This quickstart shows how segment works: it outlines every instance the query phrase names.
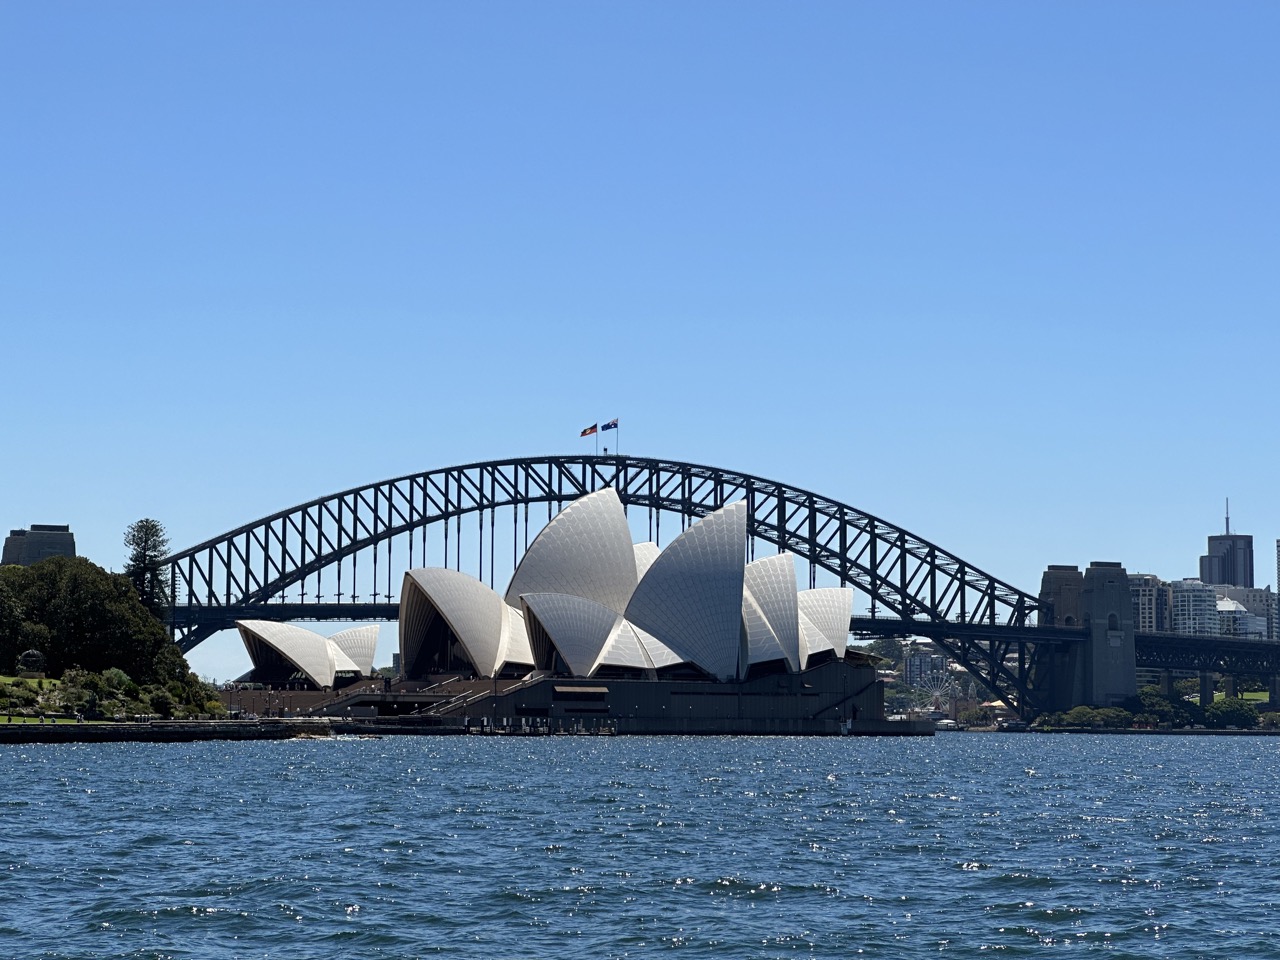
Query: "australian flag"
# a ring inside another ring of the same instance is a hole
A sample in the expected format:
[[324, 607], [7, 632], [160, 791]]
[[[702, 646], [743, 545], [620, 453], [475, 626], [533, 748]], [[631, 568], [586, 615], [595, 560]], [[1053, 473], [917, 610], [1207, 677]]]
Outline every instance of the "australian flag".
[[618, 429], [619, 425], [619, 419], [617, 418], [603, 424], [600, 428], [601, 431], [614, 430]]

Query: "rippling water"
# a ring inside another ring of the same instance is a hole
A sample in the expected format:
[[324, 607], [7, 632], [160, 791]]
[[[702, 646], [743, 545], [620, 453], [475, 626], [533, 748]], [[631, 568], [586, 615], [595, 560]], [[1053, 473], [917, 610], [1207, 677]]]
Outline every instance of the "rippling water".
[[645, 957], [670, 951], [722, 957], [983, 955], [1028, 956], [1063, 947], [1129, 957], [1280, 957], [1276, 739], [1267, 738], [1069, 737], [946, 734], [930, 740], [746, 738], [421, 738], [180, 745], [103, 745], [0, 747], [4, 791], [0, 884], [0, 955], [19, 957]]

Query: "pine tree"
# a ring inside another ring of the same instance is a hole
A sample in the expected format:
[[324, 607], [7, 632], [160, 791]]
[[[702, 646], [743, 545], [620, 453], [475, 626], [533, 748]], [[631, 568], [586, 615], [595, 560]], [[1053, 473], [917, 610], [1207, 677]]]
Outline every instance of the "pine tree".
[[125, 532], [124, 543], [130, 552], [125, 569], [126, 576], [132, 581], [144, 606], [160, 619], [169, 603], [170, 585], [168, 574], [162, 567], [162, 561], [168, 555], [169, 541], [165, 529], [160, 522], [149, 518], [144, 518], [129, 525]]

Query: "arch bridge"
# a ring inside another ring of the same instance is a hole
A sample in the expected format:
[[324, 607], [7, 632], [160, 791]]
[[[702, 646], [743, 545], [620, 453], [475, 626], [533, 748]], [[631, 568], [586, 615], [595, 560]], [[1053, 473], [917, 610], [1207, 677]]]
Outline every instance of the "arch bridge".
[[869, 617], [854, 618], [868, 635], [927, 635], [998, 697], [1024, 714], [1037, 706], [1028, 650], [1031, 644], [1073, 642], [1058, 632], [1033, 630], [1040, 601], [935, 544], [857, 508], [797, 487], [744, 473], [677, 461], [614, 455], [516, 458], [443, 468], [356, 487], [272, 514], [168, 557], [163, 563], [173, 588], [169, 617], [170, 631], [184, 652], [240, 619], [357, 621], [396, 618], [395, 590], [405, 570], [439, 556], [448, 567], [475, 569], [491, 584], [510, 544], [512, 569], [534, 533], [562, 506], [604, 486], [615, 488], [634, 525], [660, 543], [664, 516], [671, 531], [738, 499], [747, 502], [749, 547], [791, 551], [808, 570], [810, 587], [822, 578], [855, 588]]

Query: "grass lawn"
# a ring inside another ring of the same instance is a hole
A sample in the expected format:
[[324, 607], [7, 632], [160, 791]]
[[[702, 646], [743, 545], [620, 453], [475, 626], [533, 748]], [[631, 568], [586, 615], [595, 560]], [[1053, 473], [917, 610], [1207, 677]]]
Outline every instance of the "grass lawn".
[[[16, 724], [39, 724], [41, 720], [37, 717], [12, 716], [11, 721], [7, 715], [0, 714], [0, 725], [5, 725], [9, 723]], [[77, 721], [72, 720], [58, 719], [57, 725], [69, 724], [73, 724]], [[86, 720], [84, 723], [92, 724], [97, 723], [104, 723], [109, 721], [90, 721]], [[45, 724], [51, 723], [49, 719], [46, 719]]]
[[36, 689], [40, 689], [43, 682], [43, 689], [47, 690], [56, 688], [61, 684], [60, 680], [49, 679], [39, 680], [21, 678], [13, 676], [0, 675], [0, 684], [12, 684], [19, 680], [31, 685]]
[[[1251, 691], [1238, 694], [1240, 699], [1253, 702], [1264, 702], [1270, 699], [1267, 691]], [[1225, 694], [1221, 692], [1216, 692], [1214, 697], [1215, 701], [1225, 699]]]

